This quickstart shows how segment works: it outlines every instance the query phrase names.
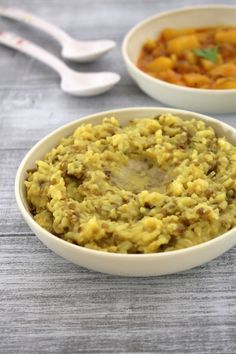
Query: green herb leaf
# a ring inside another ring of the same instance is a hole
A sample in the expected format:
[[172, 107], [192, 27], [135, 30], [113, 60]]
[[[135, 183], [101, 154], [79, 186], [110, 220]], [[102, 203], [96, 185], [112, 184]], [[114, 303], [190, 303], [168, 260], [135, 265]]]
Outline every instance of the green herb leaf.
[[217, 46], [212, 48], [194, 49], [195, 56], [201, 57], [205, 59], [210, 61], [215, 64], [217, 60], [218, 50], [219, 52], [219, 46]]

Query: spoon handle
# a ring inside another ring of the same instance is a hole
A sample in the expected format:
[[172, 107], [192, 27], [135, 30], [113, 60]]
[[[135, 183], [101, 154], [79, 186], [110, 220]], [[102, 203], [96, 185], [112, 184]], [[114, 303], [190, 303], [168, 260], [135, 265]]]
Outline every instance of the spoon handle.
[[9, 32], [0, 32], [0, 44], [10, 47], [16, 50], [24, 53], [39, 60], [40, 61], [46, 64], [59, 73], [61, 77], [62, 76], [64, 72], [65, 73], [70, 70], [64, 63], [55, 56], [48, 52], [42, 48], [23, 38], [16, 35], [16, 34]]
[[49, 34], [62, 44], [71, 37], [65, 32], [56, 26], [32, 14], [22, 10], [15, 8], [8, 7], [4, 7], [0, 6], [0, 16], [6, 17], [12, 19], [19, 21], [40, 29], [41, 30]]

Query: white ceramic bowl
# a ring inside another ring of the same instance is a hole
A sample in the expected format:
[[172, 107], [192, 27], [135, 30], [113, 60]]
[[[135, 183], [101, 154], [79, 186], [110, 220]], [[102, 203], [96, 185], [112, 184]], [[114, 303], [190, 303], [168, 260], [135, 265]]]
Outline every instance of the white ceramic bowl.
[[27, 175], [27, 169], [35, 167], [35, 161], [42, 158], [44, 154], [54, 147], [62, 137], [69, 135], [74, 131], [76, 127], [84, 123], [89, 123], [96, 124], [101, 122], [103, 117], [115, 115], [118, 120], [123, 124], [127, 123], [132, 118], [139, 118], [155, 116], [163, 113], [170, 112], [178, 115], [185, 119], [195, 118], [203, 120], [213, 127], [219, 136], [226, 136], [229, 141], [236, 144], [236, 130], [225, 124], [212, 118], [191, 112], [174, 109], [164, 108], [126, 108], [94, 114], [70, 123], [58, 129], [47, 136], [35, 145], [27, 154], [20, 165], [16, 176], [15, 187], [16, 199], [21, 212], [27, 223], [32, 230], [44, 244], [56, 253], [70, 261], [84, 267], [101, 272], [119, 275], [130, 276], [153, 276], [173, 273], [189, 269], [195, 267], [211, 260], [225, 252], [236, 244], [236, 230], [233, 229], [222, 235], [212, 240], [193, 247], [171, 252], [151, 254], [119, 254], [102, 252], [85, 248], [71, 244], [53, 235], [38, 225], [33, 219], [27, 204], [24, 185], [24, 181]]
[[198, 27], [204, 27], [222, 25], [230, 25], [235, 26], [236, 20], [236, 6], [211, 5], [206, 6], [185, 8], [159, 14], [151, 17], [137, 25], [125, 36], [122, 47], [122, 54], [127, 67], [128, 72], [141, 89], [147, 94], [153, 98], [168, 105], [171, 105], [179, 108], [188, 109], [193, 111], [217, 113], [227, 113], [236, 112], [236, 89], [226, 90], [217, 90], [197, 89], [180, 86], [168, 83], [152, 77], [137, 68], [136, 63], [142, 47], [148, 38], [156, 38], [163, 29], [169, 27], [177, 28]]

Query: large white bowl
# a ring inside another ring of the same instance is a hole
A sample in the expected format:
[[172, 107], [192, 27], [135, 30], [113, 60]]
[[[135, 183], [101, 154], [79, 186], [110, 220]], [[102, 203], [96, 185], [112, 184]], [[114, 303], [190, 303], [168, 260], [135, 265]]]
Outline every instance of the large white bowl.
[[199, 89], [184, 87], [172, 84], [152, 77], [140, 70], [136, 65], [137, 59], [140, 53], [142, 47], [148, 38], [156, 38], [163, 29], [168, 27], [177, 28], [200, 27], [207, 27], [221, 25], [230, 25], [235, 26], [236, 22], [236, 6], [211, 5], [197, 7], [185, 8], [159, 14], [155, 15], [140, 23], [136, 26], [125, 36], [122, 47], [122, 53], [128, 71], [133, 79], [144, 92], [153, 98], [166, 104], [185, 109], [202, 112], [227, 113], [236, 112], [236, 89], [226, 90], [215, 90]]
[[195, 267], [211, 260], [225, 252], [236, 244], [236, 230], [233, 229], [222, 235], [212, 240], [193, 247], [171, 252], [151, 254], [119, 254], [102, 252], [85, 248], [71, 244], [53, 235], [38, 225], [34, 220], [29, 210], [25, 194], [24, 181], [27, 175], [27, 169], [35, 167], [35, 161], [42, 158], [44, 154], [54, 147], [62, 137], [69, 135], [80, 125], [84, 123], [89, 123], [96, 124], [101, 122], [103, 117], [116, 115], [114, 116], [123, 124], [128, 123], [129, 119], [148, 117], [154, 116], [168, 112], [179, 115], [184, 119], [189, 119], [194, 118], [202, 120], [214, 128], [219, 136], [226, 136], [229, 141], [236, 145], [236, 130], [233, 128], [219, 121], [196, 113], [174, 109], [164, 108], [129, 108], [127, 109], [121, 109], [94, 114], [70, 123], [58, 129], [47, 136], [35, 145], [27, 154], [20, 165], [16, 176], [15, 187], [16, 199], [21, 212], [27, 223], [32, 230], [44, 244], [56, 253], [70, 261], [84, 267], [101, 272], [119, 275], [132, 276], [150, 276], [168, 274], [185, 270]]

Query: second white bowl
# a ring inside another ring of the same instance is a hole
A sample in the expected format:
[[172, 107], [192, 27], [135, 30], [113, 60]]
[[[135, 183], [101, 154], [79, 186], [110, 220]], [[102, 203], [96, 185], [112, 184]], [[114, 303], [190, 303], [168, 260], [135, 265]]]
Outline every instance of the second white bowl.
[[236, 20], [236, 6], [211, 5], [206, 6], [186, 8], [163, 13], [153, 16], [142, 22], [133, 28], [126, 36], [123, 41], [122, 50], [123, 57], [128, 71], [133, 79], [144, 92], [153, 98], [166, 104], [185, 109], [202, 112], [221, 113], [229, 113], [236, 112], [236, 89], [226, 90], [217, 90], [197, 89], [179, 86], [154, 78], [140, 70], [136, 65], [137, 60], [143, 45], [148, 38], [156, 38], [161, 31], [165, 28], [211, 27], [221, 25], [228, 25], [235, 26]]

